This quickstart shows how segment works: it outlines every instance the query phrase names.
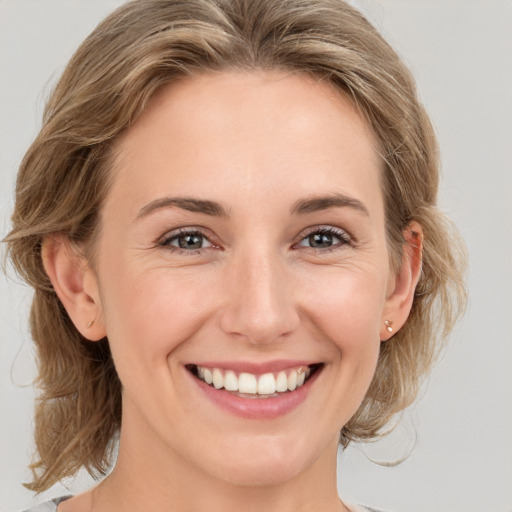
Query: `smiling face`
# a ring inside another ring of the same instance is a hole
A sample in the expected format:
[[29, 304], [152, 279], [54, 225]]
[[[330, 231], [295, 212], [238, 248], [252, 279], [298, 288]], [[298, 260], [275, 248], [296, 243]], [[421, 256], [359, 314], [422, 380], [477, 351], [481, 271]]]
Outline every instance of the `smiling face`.
[[290, 479], [320, 461], [335, 461], [339, 430], [357, 410], [372, 379], [396, 281], [390, 269], [385, 233], [385, 216], [379, 176], [381, 166], [371, 132], [350, 102], [325, 83], [302, 76], [280, 73], [224, 73], [202, 75], [162, 89], [152, 100], [147, 110], [118, 143], [111, 189], [103, 209], [91, 287], [98, 286], [97, 306], [101, 312], [94, 329], [105, 329], [123, 387], [123, 415], [120, 461], [125, 453], [142, 453], [161, 469], [171, 460], [190, 471], [235, 483], [262, 485]]

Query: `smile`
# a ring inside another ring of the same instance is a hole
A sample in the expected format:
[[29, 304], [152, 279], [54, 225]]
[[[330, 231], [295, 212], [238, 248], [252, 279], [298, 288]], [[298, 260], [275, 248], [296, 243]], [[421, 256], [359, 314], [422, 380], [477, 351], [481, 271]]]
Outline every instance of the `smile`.
[[191, 389], [197, 388], [202, 396], [212, 403], [231, 414], [244, 418], [254, 420], [271, 420], [290, 413], [306, 401], [312, 387], [324, 371], [324, 363], [290, 362], [274, 361], [263, 364], [232, 362], [226, 364], [212, 363], [203, 365], [193, 364], [186, 364], [184, 368], [186, 372], [197, 385]]
[[274, 373], [265, 373], [260, 375], [244, 372], [239, 373], [232, 370], [226, 370], [219, 368], [210, 368], [197, 365], [190, 365], [189, 369], [196, 377], [215, 389], [223, 389], [247, 398], [268, 398], [278, 396], [283, 393], [291, 392], [303, 386], [314, 371], [316, 371], [319, 365], [302, 366], [294, 367]]

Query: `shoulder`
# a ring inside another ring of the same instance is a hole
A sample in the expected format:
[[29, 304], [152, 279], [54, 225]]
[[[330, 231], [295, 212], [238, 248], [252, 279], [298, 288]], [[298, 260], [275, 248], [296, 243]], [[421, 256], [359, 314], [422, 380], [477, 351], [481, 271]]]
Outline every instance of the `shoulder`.
[[[70, 498], [72, 496], [64, 496], [45, 502], [41, 503], [21, 512], [56, 512], [58, 504], [65, 500]], [[385, 512], [374, 508], [367, 507], [360, 505], [348, 505], [350, 512]]]
[[71, 497], [72, 496], [64, 496], [45, 502], [41, 503], [32, 507], [28, 509], [23, 510], [22, 512], [56, 512], [58, 504], [63, 501]]
[[347, 504], [348, 508], [349, 508], [350, 512], [385, 512], [381, 510], [371, 507], [359, 505], [352, 505]]

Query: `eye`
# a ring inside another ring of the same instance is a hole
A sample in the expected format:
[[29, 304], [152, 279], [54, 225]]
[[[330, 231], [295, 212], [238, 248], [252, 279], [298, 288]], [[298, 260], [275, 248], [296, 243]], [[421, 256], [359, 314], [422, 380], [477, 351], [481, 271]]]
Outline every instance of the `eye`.
[[312, 231], [297, 244], [300, 247], [306, 247], [314, 249], [325, 249], [334, 248], [338, 246], [342, 246], [346, 244], [350, 244], [351, 240], [350, 236], [345, 231], [330, 227], [326, 227], [324, 228], [316, 228]]
[[160, 242], [160, 245], [173, 249], [185, 251], [195, 251], [214, 246], [203, 233], [197, 230], [191, 230], [181, 229], [178, 233], [172, 234], [168, 236]]

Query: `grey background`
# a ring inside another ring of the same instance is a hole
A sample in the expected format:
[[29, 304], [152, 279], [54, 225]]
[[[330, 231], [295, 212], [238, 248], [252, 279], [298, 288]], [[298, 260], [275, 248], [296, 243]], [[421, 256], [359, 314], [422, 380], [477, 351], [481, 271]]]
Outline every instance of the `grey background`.
[[[440, 139], [443, 161], [442, 206], [455, 220], [467, 242], [470, 253], [470, 303], [466, 317], [452, 336], [447, 352], [434, 371], [418, 403], [408, 411], [398, 432], [384, 443], [353, 447], [340, 456], [339, 486], [342, 498], [398, 512], [512, 512], [512, 336], [511, 332], [512, 180], [512, 0], [362, 0], [354, 2], [361, 7], [410, 65], [417, 78], [420, 95], [429, 110]], [[0, 238], [8, 231], [16, 167], [39, 126], [44, 101], [74, 49], [104, 15], [120, 4], [119, 0], [0, 0]], [[30, 290], [0, 275], [0, 512], [15, 510], [66, 491], [61, 485], [36, 498], [20, 484], [29, 478], [27, 467], [31, 454], [34, 360], [26, 319], [30, 302]], [[412, 454], [402, 465], [392, 468], [382, 467], [369, 460], [397, 460], [414, 447]], [[76, 481], [64, 482], [75, 491], [91, 482], [81, 475]]]

